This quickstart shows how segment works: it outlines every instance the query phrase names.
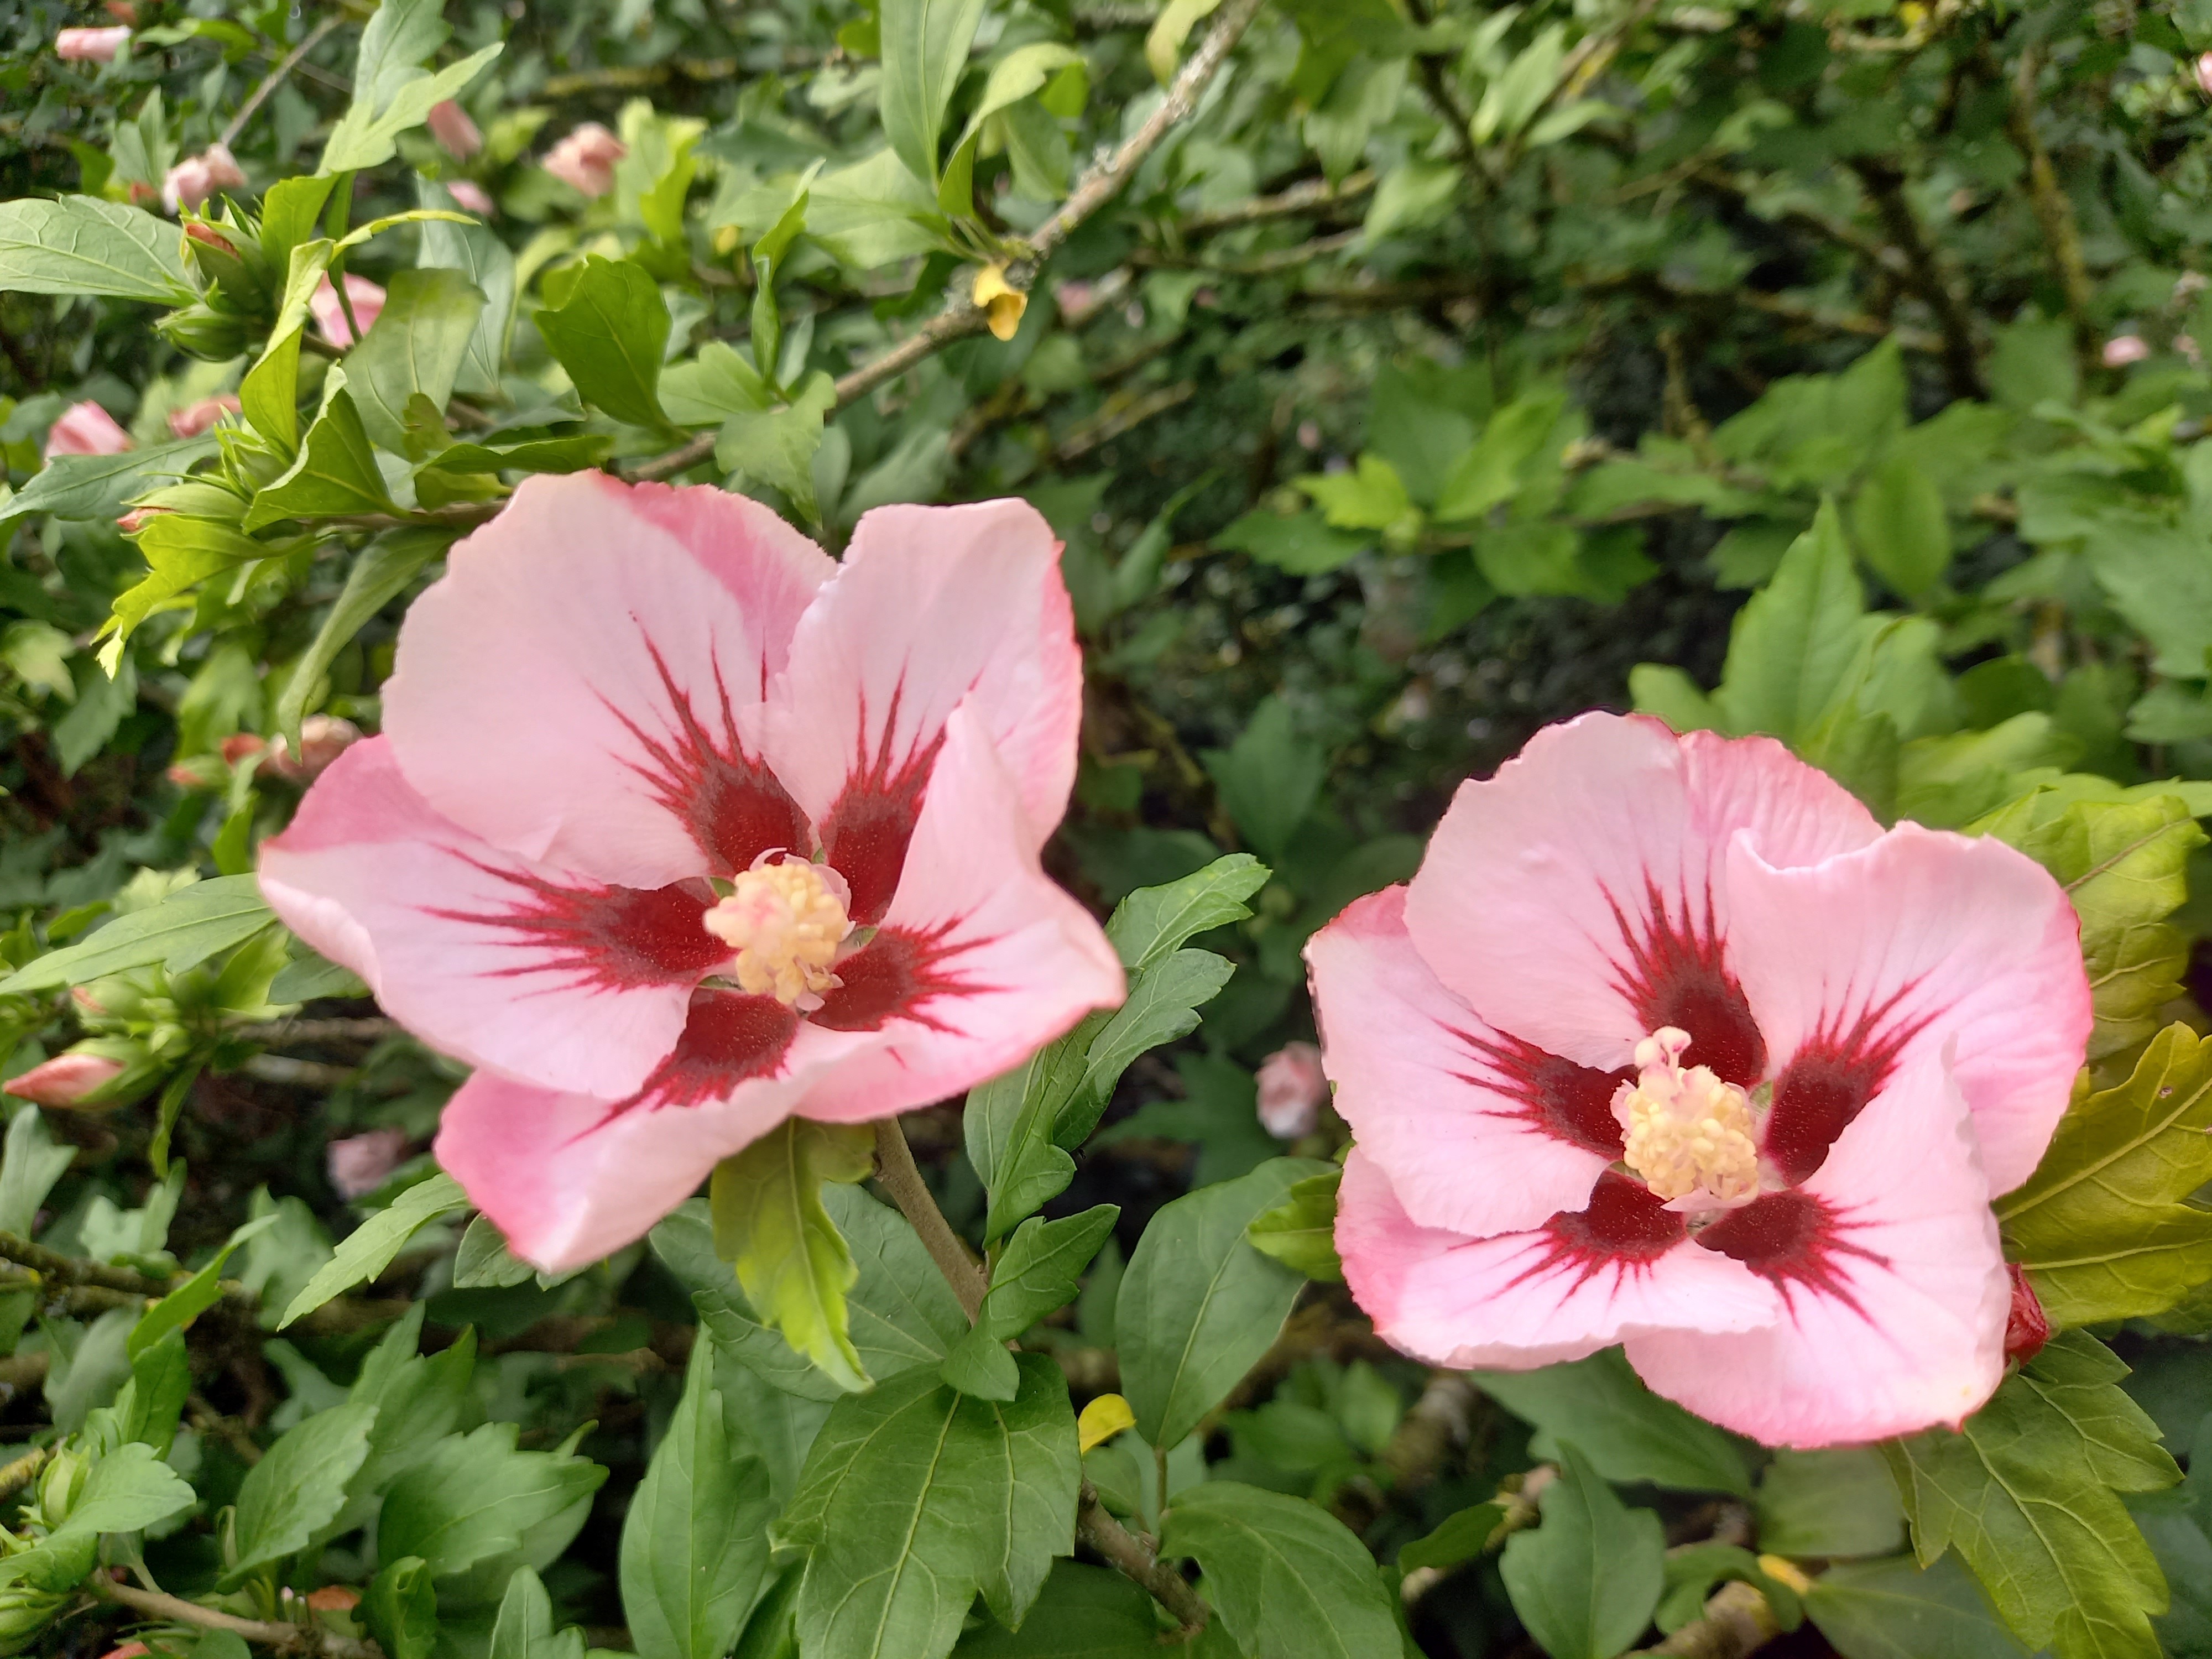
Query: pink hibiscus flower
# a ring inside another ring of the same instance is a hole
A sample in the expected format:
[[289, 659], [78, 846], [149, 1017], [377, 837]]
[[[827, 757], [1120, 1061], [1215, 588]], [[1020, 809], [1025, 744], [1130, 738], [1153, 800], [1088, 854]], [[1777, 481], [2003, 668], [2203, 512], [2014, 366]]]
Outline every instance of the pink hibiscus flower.
[[235, 394], [220, 393], [197, 401], [168, 415], [167, 424], [173, 436], [180, 440], [196, 438], [212, 429], [225, 416], [238, 414], [241, 409], [240, 400]]
[[133, 447], [130, 434], [98, 403], [87, 399], [68, 407], [49, 428], [45, 451], [48, 459], [64, 455], [106, 455], [124, 453]]
[[522, 1256], [550, 1269], [593, 1260], [643, 1234], [727, 1157], [792, 1115], [854, 1123], [947, 1097], [999, 1072], [1124, 993], [1122, 970], [1097, 922], [1042, 873], [1038, 854], [1064, 810], [1075, 768], [1081, 665], [1050, 529], [1023, 502], [880, 508], [863, 518], [840, 565], [758, 504], [712, 488], [633, 487], [588, 474], [526, 480], [496, 520], [452, 549], [446, 574], [409, 611], [384, 696], [386, 733], [348, 748], [308, 793], [291, 827], [262, 848], [261, 884], [276, 913], [319, 951], [362, 975], [392, 1018], [477, 1070], [447, 1107], [434, 1152]]
[[[349, 325], [334, 283], [325, 275], [308, 299], [309, 309], [316, 319], [318, 331], [330, 343], [343, 348], [355, 343], [356, 335]], [[346, 295], [361, 331], [365, 334], [374, 325], [386, 301], [386, 290], [379, 284], [350, 272], [345, 274]]]
[[627, 156], [627, 147], [610, 131], [597, 122], [585, 122], [570, 131], [548, 152], [542, 164], [546, 171], [590, 198], [603, 196], [613, 188], [616, 164]]
[[1438, 1364], [1522, 1369], [1577, 1358], [1618, 1342], [1650, 1387], [1717, 1423], [1771, 1443], [1809, 1446], [1872, 1440], [1965, 1417], [2000, 1381], [2011, 1291], [1989, 1200], [2030, 1176], [2066, 1105], [2092, 1019], [2075, 914], [2044, 870], [2003, 844], [1903, 824], [1886, 833], [1849, 793], [1770, 739], [1674, 735], [1655, 720], [1594, 714], [1541, 732], [1491, 781], [1463, 784], [1412, 884], [1358, 901], [1308, 945], [1334, 1103], [1358, 1137], [1344, 1175], [1337, 1237], [1350, 1287], [1389, 1340]]
[[237, 189], [246, 185], [247, 179], [227, 146], [218, 142], [201, 154], [187, 158], [168, 169], [162, 188], [162, 199], [166, 210], [173, 215], [186, 208], [197, 209], [219, 191]]

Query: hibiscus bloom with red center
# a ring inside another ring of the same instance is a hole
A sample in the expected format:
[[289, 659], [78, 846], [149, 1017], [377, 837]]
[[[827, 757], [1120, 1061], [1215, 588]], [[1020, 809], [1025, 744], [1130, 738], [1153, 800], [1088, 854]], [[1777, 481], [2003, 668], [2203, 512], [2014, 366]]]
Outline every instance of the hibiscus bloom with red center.
[[2066, 1107], [2092, 1020], [2075, 914], [2048, 873], [2006, 845], [1903, 823], [1886, 832], [1849, 793], [1769, 739], [1674, 735], [1654, 720], [1594, 714], [1541, 732], [1491, 780], [1462, 785], [1412, 884], [1359, 900], [1308, 945], [1335, 1107], [1354, 1129], [1336, 1232], [1349, 1285], [1387, 1340], [1437, 1364], [1522, 1369], [1579, 1358], [1618, 1342], [1652, 1389], [1722, 1425], [1772, 1444], [1865, 1442], [1963, 1419], [2001, 1380], [2010, 1290], [1990, 1200], [2028, 1178]]
[[477, 1067], [446, 1109], [434, 1152], [521, 1256], [552, 1269], [593, 1260], [642, 1235], [726, 1158], [791, 1116], [861, 1122], [948, 1097], [1001, 1071], [1124, 993], [1122, 970], [1096, 921], [1042, 873], [1039, 851], [1064, 811], [1075, 767], [1081, 662], [1050, 529], [1023, 502], [878, 509], [863, 518], [840, 564], [757, 503], [714, 489], [629, 486], [592, 474], [527, 480], [496, 520], [451, 550], [446, 572], [409, 610], [384, 697], [385, 733], [347, 748], [307, 793], [291, 827], [262, 848], [261, 884], [279, 916], [324, 954], [362, 975], [388, 1012], [428, 1043]]

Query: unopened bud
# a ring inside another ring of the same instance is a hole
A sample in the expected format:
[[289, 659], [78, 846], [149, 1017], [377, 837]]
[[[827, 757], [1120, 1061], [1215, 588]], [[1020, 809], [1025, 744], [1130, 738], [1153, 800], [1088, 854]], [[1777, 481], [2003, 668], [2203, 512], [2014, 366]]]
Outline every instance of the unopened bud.
[[1291, 1042], [1267, 1057], [1257, 1073], [1257, 1114], [1265, 1129], [1278, 1139], [1294, 1140], [1311, 1133], [1318, 1121], [1319, 1110], [1328, 1097], [1328, 1079], [1322, 1068], [1321, 1050], [1312, 1043]]
[[2207, 52], [2197, 58], [2194, 67], [2194, 76], [2200, 89], [2207, 97], [2212, 97], [2212, 52]]
[[5, 1092], [38, 1105], [54, 1108], [69, 1108], [81, 1105], [124, 1073], [125, 1068], [120, 1061], [94, 1054], [66, 1053], [49, 1060], [0, 1085]]
[[2102, 349], [2101, 359], [2105, 366], [2110, 368], [2124, 367], [2144, 361], [2151, 355], [2150, 348], [2138, 335], [2121, 333], [2108, 340]]
[[494, 202], [483, 187], [470, 180], [458, 179], [449, 185], [448, 191], [457, 206], [485, 218], [495, 216], [496, 210]]
[[226, 416], [240, 414], [241, 408], [240, 399], [234, 394], [222, 393], [201, 399], [180, 410], [172, 411], [167, 417], [167, 424], [173, 436], [180, 441], [203, 436]]
[[245, 352], [251, 341], [251, 329], [244, 318], [219, 312], [203, 303], [197, 303], [166, 315], [156, 323], [157, 330], [181, 349], [204, 361], [226, 362]]
[[447, 100], [434, 105], [428, 112], [425, 123], [436, 142], [458, 161], [467, 161], [483, 148], [483, 136], [466, 112], [456, 100]]
[[320, 1587], [308, 1593], [303, 1600], [309, 1608], [318, 1611], [347, 1611], [357, 1607], [362, 1599], [361, 1592], [350, 1586], [335, 1584]]
[[218, 751], [226, 764], [234, 767], [248, 758], [262, 754], [270, 747], [265, 740], [254, 733], [237, 732], [225, 738], [221, 742]]
[[2007, 1264], [2012, 1292], [2004, 1340], [2003, 1356], [2008, 1364], [2026, 1364], [2040, 1352], [2051, 1335], [2048, 1317], [2024, 1269], [2016, 1264]]
[[296, 760], [291, 755], [288, 739], [280, 733], [270, 748], [270, 770], [293, 781], [307, 781], [318, 775], [363, 735], [353, 722], [337, 716], [317, 714], [303, 720], [301, 730], [301, 745]]

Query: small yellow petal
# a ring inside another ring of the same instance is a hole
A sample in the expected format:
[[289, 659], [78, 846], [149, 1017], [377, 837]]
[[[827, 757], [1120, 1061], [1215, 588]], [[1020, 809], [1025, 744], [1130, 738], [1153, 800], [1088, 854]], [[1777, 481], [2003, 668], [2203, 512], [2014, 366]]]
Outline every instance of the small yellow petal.
[[973, 303], [987, 311], [989, 331], [1000, 341], [1011, 340], [1017, 331], [1026, 307], [1026, 295], [1007, 281], [1005, 265], [994, 262], [982, 268], [975, 279], [972, 290]]
[[1083, 1409], [1079, 1418], [1079, 1439], [1080, 1451], [1085, 1454], [1136, 1424], [1133, 1411], [1126, 1398], [1118, 1394], [1105, 1394], [1094, 1398]]
[[1778, 1555], [1769, 1553], [1758, 1556], [1758, 1565], [1768, 1577], [1784, 1584], [1802, 1596], [1812, 1588], [1812, 1580], [1792, 1562]]

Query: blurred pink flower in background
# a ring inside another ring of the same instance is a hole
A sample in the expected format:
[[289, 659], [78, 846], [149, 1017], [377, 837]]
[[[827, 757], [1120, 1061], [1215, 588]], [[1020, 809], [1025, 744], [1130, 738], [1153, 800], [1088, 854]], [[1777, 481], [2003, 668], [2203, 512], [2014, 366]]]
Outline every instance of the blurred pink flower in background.
[[2120, 334], [2108, 340], [2103, 348], [2101, 356], [2104, 365], [2110, 368], [2124, 367], [2146, 360], [2151, 354], [2149, 345], [2138, 336], [2132, 334]]
[[404, 1131], [396, 1127], [384, 1127], [331, 1141], [327, 1147], [327, 1170], [331, 1187], [349, 1200], [369, 1194], [383, 1184], [404, 1156], [409, 1139]]
[[[333, 345], [346, 347], [354, 343], [356, 337], [347, 321], [335, 287], [325, 275], [308, 301], [320, 334]], [[346, 290], [359, 328], [364, 334], [373, 326], [384, 305], [386, 291], [379, 284], [349, 272], [345, 276]]]
[[65, 61], [112, 62], [131, 38], [131, 29], [126, 26], [64, 28], [58, 33], [56, 41], [56, 56]]
[[197, 209], [219, 191], [236, 189], [248, 182], [227, 146], [217, 142], [203, 153], [179, 162], [166, 174], [161, 194], [165, 209], [173, 215], [185, 208]]
[[2212, 97], [2212, 51], [2198, 56], [2194, 65], [2195, 79], [2201, 91], [2209, 97]]
[[1328, 1080], [1322, 1067], [1322, 1050], [1314, 1044], [1296, 1041], [1267, 1056], [1257, 1072], [1257, 1114], [1264, 1127], [1277, 1139], [1295, 1140], [1312, 1132], [1318, 1121], [1319, 1109], [1328, 1098]]
[[483, 135], [465, 109], [456, 100], [447, 100], [433, 106], [425, 122], [435, 141], [457, 160], [466, 161], [483, 148]]
[[124, 453], [133, 447], [130, 435], [97, 402], [85, 400], [70, 406], [57, 419], [49, 431], [45, 453], [48, 459], [64, 455], [106, 455]]
[[627, 155], [627, 149], [611, 131], [598, 123], [587, 122], [573, 130], [549, 151], [543, 162], [545, 170], [588, 197], [598, 198], [613, 187], [615, 165]]
[[239, 398], [234, 394], [223, 393], [210, 396], [169, 414], [167, 423], [173, 437], [183, 440], [201, 436], [212, 428], [225, 415], [240, 413], [241, 406]]
[[448, 191], [459, 207], [483, 217], [492, 217], [496, 210], [492, 199], [481, 186], [470, 180], [458, 179], [447, 184]]

